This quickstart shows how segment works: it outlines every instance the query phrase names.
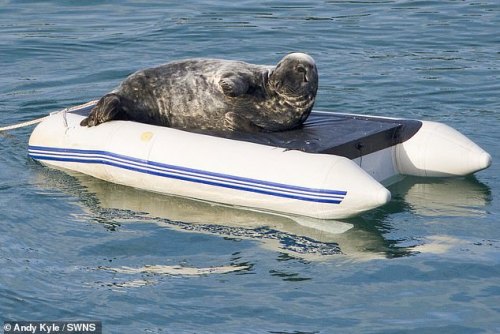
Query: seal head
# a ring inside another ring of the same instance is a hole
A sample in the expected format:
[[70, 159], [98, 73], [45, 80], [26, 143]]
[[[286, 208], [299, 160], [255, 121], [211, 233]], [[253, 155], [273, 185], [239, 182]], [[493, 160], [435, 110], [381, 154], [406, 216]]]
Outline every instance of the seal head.
[[269, 96], [267, 106], [267, 110], [275, 110], [274, 120], [280, 122], [271, 129], [271, 131], [281, 131], [295, 128], [301, 125], [308, 117], [314, 105], [318, 86], [318, 72], [314, 59], [308, 55], [303, 53], [291, 53], [283, 58], [271, 72], [268, 81], [268, 92]]
[[318, 88], [318, 72], [313, 58], [306, 54], [300, 53], [291, 53], [283, 58], [277, 65], [270, 75], [269, 82], [270, 85], [273, 90], [280, 95], [288, 96], [293, 98], [302, 97], [308, 99], [314, 99]]

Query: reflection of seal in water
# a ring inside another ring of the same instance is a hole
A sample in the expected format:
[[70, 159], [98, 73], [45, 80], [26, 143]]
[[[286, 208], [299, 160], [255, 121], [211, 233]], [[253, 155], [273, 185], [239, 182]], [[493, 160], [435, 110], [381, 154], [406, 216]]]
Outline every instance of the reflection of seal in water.
[[280, 131], [295, 128], [302, 124], [308, 116], [314, 104], [318, 83], [318, 75], [314, 60], [310, 56], [300, 53], [293, 53], [284, 57], [276, 67], [250, 64], [238, 61], [207, 59], [195, 59], [173, 62], [157, 67], [138, 71], [127, 78], [118, 88], [101, 98], [88, 117], [81, 122], [81, 126], [94, 126], [113, 119], [128, 120], [183, 129], [255, 131]]

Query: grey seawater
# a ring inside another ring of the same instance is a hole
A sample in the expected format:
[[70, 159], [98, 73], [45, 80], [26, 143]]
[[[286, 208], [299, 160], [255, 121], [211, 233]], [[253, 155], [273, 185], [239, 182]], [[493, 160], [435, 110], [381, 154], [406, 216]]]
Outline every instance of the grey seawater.
[[[492, 154], [494, 165], [472, 177], [450, 179], [409, 178], [391, 187], [394, 199], [384, 207], [345, 222], [311, 222], [230, 208], [214, 204], [156, 195], [42, 167], [27, 157], [27, 143], [32, 127], [0, 134], [0, 320], [101, 320], [106, 333], [500, 333], [500, 206], [499, 195], [500, 121], [500, 3], [494, 0], [436, 1], [184, 1], [177, 3], [158, 1], [0, 1], [0, 126], [33, 119], [63, 108], [100, 97], [137, 69], [187, 57], [219, 57], [272, 65], [289, 51], [307, 52], [316, 59], [321, 77], [316, 109], [442, 121], [458, 129]], [[348, 223], [352, 228], [340, 234]]]

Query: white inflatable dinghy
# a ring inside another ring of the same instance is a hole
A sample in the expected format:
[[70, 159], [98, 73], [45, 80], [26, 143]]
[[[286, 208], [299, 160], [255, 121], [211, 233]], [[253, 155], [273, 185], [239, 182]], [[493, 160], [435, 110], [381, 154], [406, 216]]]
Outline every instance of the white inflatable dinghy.
[[81, 172], [107, 181], [151, 191], [251, 208], [324, 219], [337, 219], [350, 217], [385, 204], [390, 200], [390, 192], [383, 186], [395, 182], [402, 175], [433, 176], [457, 176], [470, 174], [488, 167], [491, 163], [490, 155], [457, 131], [441, 123], [322, 112], [313, 112], [302, 128], [285, 132], [252, 134], [236, 133], [197, 133], [127, 121], [113, 121], [89, 128], [78, 125], [95, 104], [87, 103], [68, 112], [57, 113], [47, 118], [34, 129], [29, 141], [29, 156], [47, 166]]

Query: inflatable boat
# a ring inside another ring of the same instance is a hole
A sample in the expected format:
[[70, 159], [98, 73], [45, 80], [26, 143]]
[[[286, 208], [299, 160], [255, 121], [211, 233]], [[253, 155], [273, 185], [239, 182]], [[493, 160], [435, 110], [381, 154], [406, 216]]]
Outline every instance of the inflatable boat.
[[154, 192], [215, 202], [241, 207], [325, 219], [347, 218], [383, 205], [390, 201], [391, 193], [384, 187], [395, 182], [405, 175], [427, 176], [432, 177], [467, 175], [486, 168], [491, 164], [491, 156], [462, 134], [442, 123], [314, 111], [301, 128], [284, 132], [251, 134], [234, 132], [228, 133], [192, 132], [128, 121], [113, 121], [89, 128], [78, 125], [95, 105], [95, 101], [50, 115], [34, 129], [29, 140], [29, 156], [47, 166], [84, 173], [107, 181]]

